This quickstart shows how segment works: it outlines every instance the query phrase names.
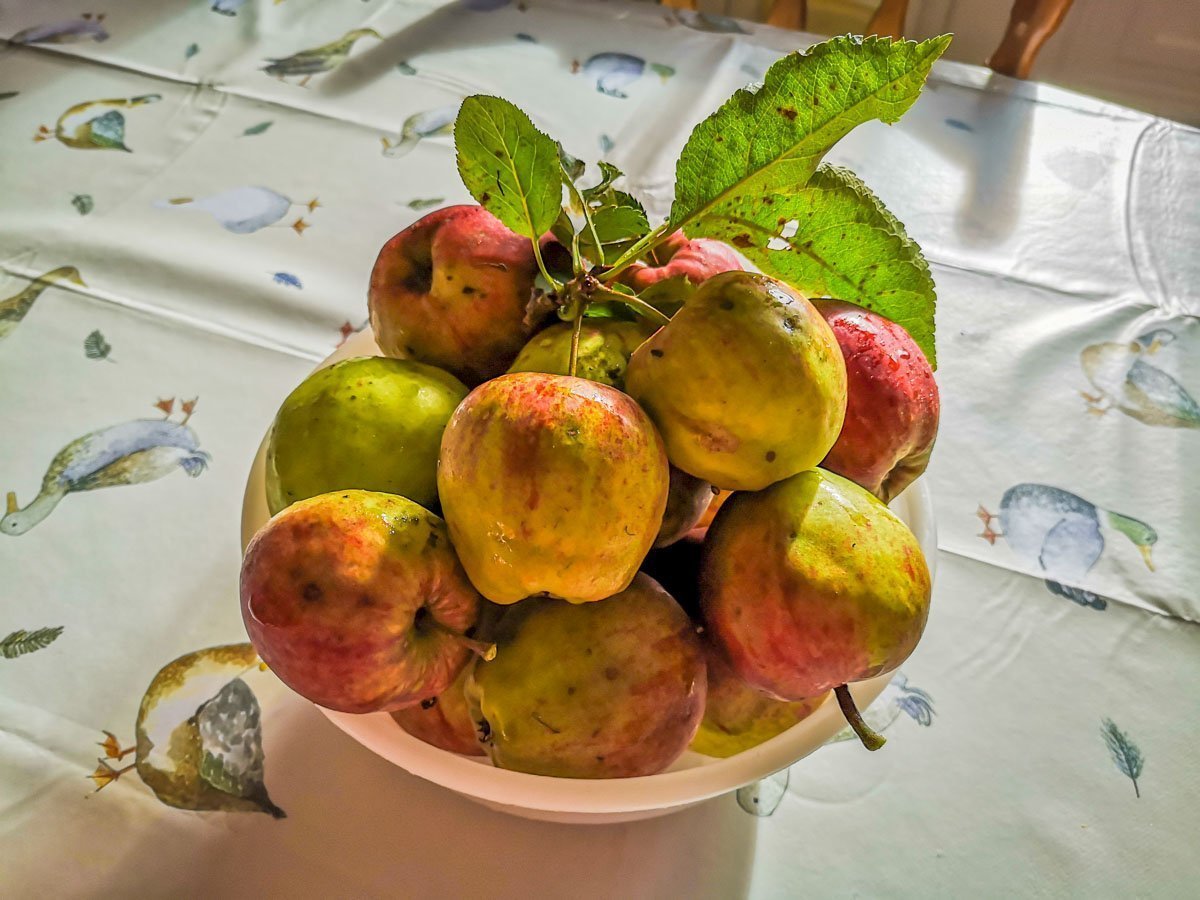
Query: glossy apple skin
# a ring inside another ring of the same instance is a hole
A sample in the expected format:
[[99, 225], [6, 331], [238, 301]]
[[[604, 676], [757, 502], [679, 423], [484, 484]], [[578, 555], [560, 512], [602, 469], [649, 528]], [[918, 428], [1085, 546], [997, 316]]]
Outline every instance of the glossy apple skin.
[[438, 476], [439, 494], [453, 543], [469, 577], [484, 597], [507, 605], [542, 592], [577, 603], [603, 599], [626, 589], [660, 529], [668, 491], [668, 467], [661, 439], [645, 413], [627, 394], [586, 379], [540, 373], [514, 373], [491, 380], [473, 390], [458, 408], [444, 431]]
[[294, 501], [349, 487], [398, 494], [432, 510], [437, 505], [436, 470], [442, 432], [454, 409], [467, 393], [467, 387], [447, 372], [412, 360], [366, 357], [343, 361], [309, 375], [284, 401], [273, 422], [265, 463], [268, 505], [273, 515]]
[[846, 362], [848, 382], [847, 412], [840, 434], [820, 466], [855, 481], [887, 503], [926, 470], [939, 427], [940, 403], [937, 384], [925, 355], [903, 327], [875, 313], [847, 303], [827, 300], [814, 303], [833, 330]]
[[828, 694], [795, 702], [777, 700], [751, 687], [738, 675], [726, 660], [723, 653], [709, 641], [705, 641], [708, 681], [705, 712], [698, 730], [690, 746], [692, 750], [708, 756], [726, 758], [759, 745], [787, 730], [813, 713], [825, 700]]
[[693, 623], [668, 593], [641, 573], [624, 592], [595, 603], [572, 605], [545, 598], [531, 598], [513, 609], [500, 623], [495, 660], [477, 662], [467, 692], [492, 760], [497, 766], [535, 774], [579, 778], [613, 778], [655, 774], [668, 766], [688, 747], [704, 709], [706, 674], [703, 651]]
[[814, 468], [755, 493], [736, 493], [722, 508], [707, 533], [701, 570], [701, 602], [708, 635], [723, 651], [736, 672], [753, 687], [781, 700], [795, 701], [819, 695], [836, 687], [892, 671], [906, 660], [919, 641], [928, 615], [931, 585], [929, 571], [915, 535], [880, 501], [861, 487], [837, 475]]
[[391, 716], [404, 731], [431, 745], [447, 751], [470, 756], [486, 756], [478, 740], [476, 728], [464, 692], [464, 686], [473, 666], [469, 661], [451, 685], [437, 696], [424, 699], [419, 703], [391, 712]]
[[718, 274], [729, 271], [741, 271], [743, 267], [737, 255], [723, 242], [707, 239], [689, 239], [680, 231], [672, 234], [646, 259], [633, 263], [617, 279], [672, 314], [702, 282]]
[[498, 219], [480, 206], [460, 205], [433, 211], [393, 237], [382, 247], [371, 274], [368, 297], [371, 320], [377, 342], [386, 355], [417, 360], [446, 369], [470, 387], [506, 371], [532, 332], [524, 321], [537, 267], [530, 240], [508, 230]]
[[290, 688], [313, 702], [330, 709], [355, 713], [397, 709], [445, 691], [468, 661], [469, 652], [449, 632], [462, 635], [476, 623], [481, 600], [459, 564], [441, 519], [409, 500], [388, 494], [352, 490], [320, 495], [289, 506], [263, 526], [248, 546], [242, 567], [240, 590], [243, 620], [251, 640], [263, 661]]
[[634, 352], [626, 372], [626, 390], [644, 407], [661, 431], [671, 462], [677, 467], [722, 489], [754, 491], [815, 465], [827, 454], [841, 428], [846, 404], [846, 367], [831, 329], [809, 301], [788, 286], [762, 275], [729, 271], [706, 280], [672, 319]]
[[[656, 329], [652, 326], [637, 322], [595, 318], [584, 320], [581, 330], [576, 372], [577, 376], [623, 390], [625, 371], [631, 354]], [[573, 327], [571, 323], [557, 323], [539, 332], [525, 345], [510, 368], [509, 372], [540, 372], [567, 376], [569, 370], [570, 350]]]
[[710, 484], [689, 474], [674, 466], [670, 466], [668, 498], [661, 526], [653, 546], [661, 548], [667, 546], [681, 539], [701, 521], [714, 497], [714, 490]]

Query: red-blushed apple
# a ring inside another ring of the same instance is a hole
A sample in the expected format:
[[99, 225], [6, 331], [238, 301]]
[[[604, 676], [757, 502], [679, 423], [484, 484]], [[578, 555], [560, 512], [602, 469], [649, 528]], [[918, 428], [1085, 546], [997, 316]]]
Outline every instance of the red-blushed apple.
[[703, 615], [709, 636], [723, 651], [735, 671], [753, 687], [781, 700], [797, 701], [835, 690], [849, 721], [871, 750], [883, 743], [858, 718], [846, 685], [892, 671], [907, 659], [921, 637], [928, 615], [931, 587], [930, 573], [915, 535], [877, 497], [843, 477], [814, 468], [777, 483], [760, 492], [737, 492], [721, 509], [706, 535], [700, 580]]
[[[576, 376], [624, 390], [624, 374], [631, 354], [656, 329], [649, 324], [612, 319], [586, 318], [582, 321], [578, 348]], [[524, 346], [508, 372], [538, 372], [562, 375], [568, 375], [573, 327], [571, 323], [564, 322], [548, 326], [538, 333]]]
[[726, 660], [722, 651], [706, 639], [705, 644], [708, 679], [708, 689], [704, 716], [691, 746], [692, 750], [708, 756], [725, 758], [757, 746], [777, 736], [809, 716], [825, 701], [827, 694], [799, 701], [781, 701], [752, 688], [733, 669]]
[[736, 253], [723, 242], [707, 239], [689, 239], [680, 231], [672, 234], [647, 257], [630, 265], [617, 279], [669, 313], [674, 312], [700, 283], [717, 274], [729, 271], [741, 271], [743, 267]]
[[473, 667], [468, 663], [452, 684], [437, 696], [424, 699], [419, 703], [392, 712], [391, 716], [405, 732], [435, 747], [463, 755], [480, 756], [486, 755], [477, 738], [477, 733], [464, 692], [465, 683]]
[[669, 594], [650, 578], [640, 573], [625, 591], [593, 603], [574, 605], [546, 598], [531, 598], [516, 606], [500, 621], [494, 660], [476, 663], [466, 691], [482, 739], [495, 766], [536, 774], [578, 778], [613, 778], [655, 774], [671, 764], [690, 743], [704, 710], [706, 675], [703, 651], [693, 623]]
[[662, 441], [646, 413], [627, 394], [586, 379], [532, 372], [505, 375], [477, 386], [457, 408], [443, 434], [438, 476], [439, 495], [453, 544], [471, 581], [486, 598], [507, 605], [542, 592], [577, 603], [605, 599], [627, 587], [659, 532], [668, 492], [668, 468]]
[[678, 541], [699, 524], [716, 493], [710, 484], [689, 474], [674, 466], [669, 467], [669, 487], [667, 503], [659, 533], [654, 543], [654, 547], [664, 547]]
[[839, 437], [820, 465], [861, 485], [887, 503], [926, 470], [938, 431], [940, 404], [936, 381], [925, 355], [904, 328], [878, 314], [844, 302], [824, 300], [814, 303], [833, 330], [846, 362], [848, 386], [846, 415]]
[[525, 319], [537, 269], [531, 241], [508, 230], [499, 219], [480, 206], [460, 205], [433, 211], [390, 239], [381, 249], [370, 278], [369, 305], [374, 335], [385, 355], [413, 359], [446, 369], [470, 387], [506, 371], [532, 332]]
[[359, 713], [398, 709], [446, 691], [466, 663], [476, 643], [463, 635], [477, 622], [481, 600], [458, 562], [442, 519], [401, 496], [348, 489], [296, 502], [272, 518], [252, 539], [242, 563], [240, 590], [243, 619], [251, 640], [265, 664], [293, 690], [320, 706], [345, 712]]

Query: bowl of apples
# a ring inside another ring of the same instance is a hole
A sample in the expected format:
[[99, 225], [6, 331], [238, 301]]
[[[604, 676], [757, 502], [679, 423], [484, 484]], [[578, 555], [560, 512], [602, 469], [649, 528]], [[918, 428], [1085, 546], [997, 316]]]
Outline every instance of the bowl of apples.
[[[758, 781], [811, 753], [849, 724], [869, 750], [885, 743], [860, 715], [918, 644], [929, 610], [937, 536], [923, 473], [936, 436], [939, 405], [933, 373], [933, 286], [926, 263], [899, 223], [855, 176], [818, 160], [853, 125], [874, 117], [893, 122], [913, 101], [946, 39], [917, 43], [845, 37], [790, 55], [697, 127], [680, 157], [672, 213], [655, 229], [610, 162], [589, 171], [511, 104], [494, 97], [467, 97], [454, 125], [459, 172], [478, 203], [432, 211], [384, 243], [369, 280], [370, 331], [352, 336], [284, 400], [252, 466], [242, 512], [241, 608], [247, 631], [265, 665], [351, 737], [409, 772], [494, 808], [531, 818], [580, 823], [624, 821], [666, 814]], [[762, 133], [756, 153], [743, 152], [754, 128]], [[832, 72], [858, 73], [841, 85]]]

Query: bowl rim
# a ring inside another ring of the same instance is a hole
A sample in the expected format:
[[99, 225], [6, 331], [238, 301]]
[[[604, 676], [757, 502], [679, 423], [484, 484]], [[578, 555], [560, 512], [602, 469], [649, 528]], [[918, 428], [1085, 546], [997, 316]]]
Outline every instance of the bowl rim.
[[[460, 793], [489, 803], [538, 811], [583, 814], [615, 814], [682, 807], [732, 791], [784, 769], [820, 748], [847, 725], [831, 693], [812, 714], [786, 731], [756, 747], [725, 758], [706, 757], [689, 750], [669, 770], [651, 775], [609, 779], [578, 779], [538, 775], [496, 768], [483, 757], [467, 757], [429, 745], [405, 732], [387, 713], [351, 714], [317, 707], [335, 726], [378, 755], [414, 775]], [[895, 512], [909, 525], [922, 547], [933, 582], [936, 578], [937, 551], [936, 528], [927, 480], [921, 477], [890, 504]], [[249, 471], [243, 503], [241, 525], [243, 551], [256, 530], [269, 519], [264, 488], [265, 453], [269, 427]], [[317, 370], [347, 358], [382, 355], [369, 330], [353, 335], [319, 365]], [[851, 693], [864, 711], [887, 686], [893, 671], [850, 686]]]

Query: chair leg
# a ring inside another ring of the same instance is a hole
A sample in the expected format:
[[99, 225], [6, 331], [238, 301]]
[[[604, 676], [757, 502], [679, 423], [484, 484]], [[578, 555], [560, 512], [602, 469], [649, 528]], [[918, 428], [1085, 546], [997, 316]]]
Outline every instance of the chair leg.
[[766, 18], [766, 23], [774, 26], [796, 30], [805, 30], [807, 23], [807, 0], [775, 0]]
[[1021, 79], [1028, 77], [1038, 53], [1043, 44], [1058, 30], [1074, 0], [1015, 0], [1005, 34], [1000, 44], [988, 60], [987, 65], [997, 73]]
[[909, 0], [882, 0], [869, 22], [865, 34], [891, 38], [898, 40], [903, 38], [905, 27], [905, 22], [909, 4]]

